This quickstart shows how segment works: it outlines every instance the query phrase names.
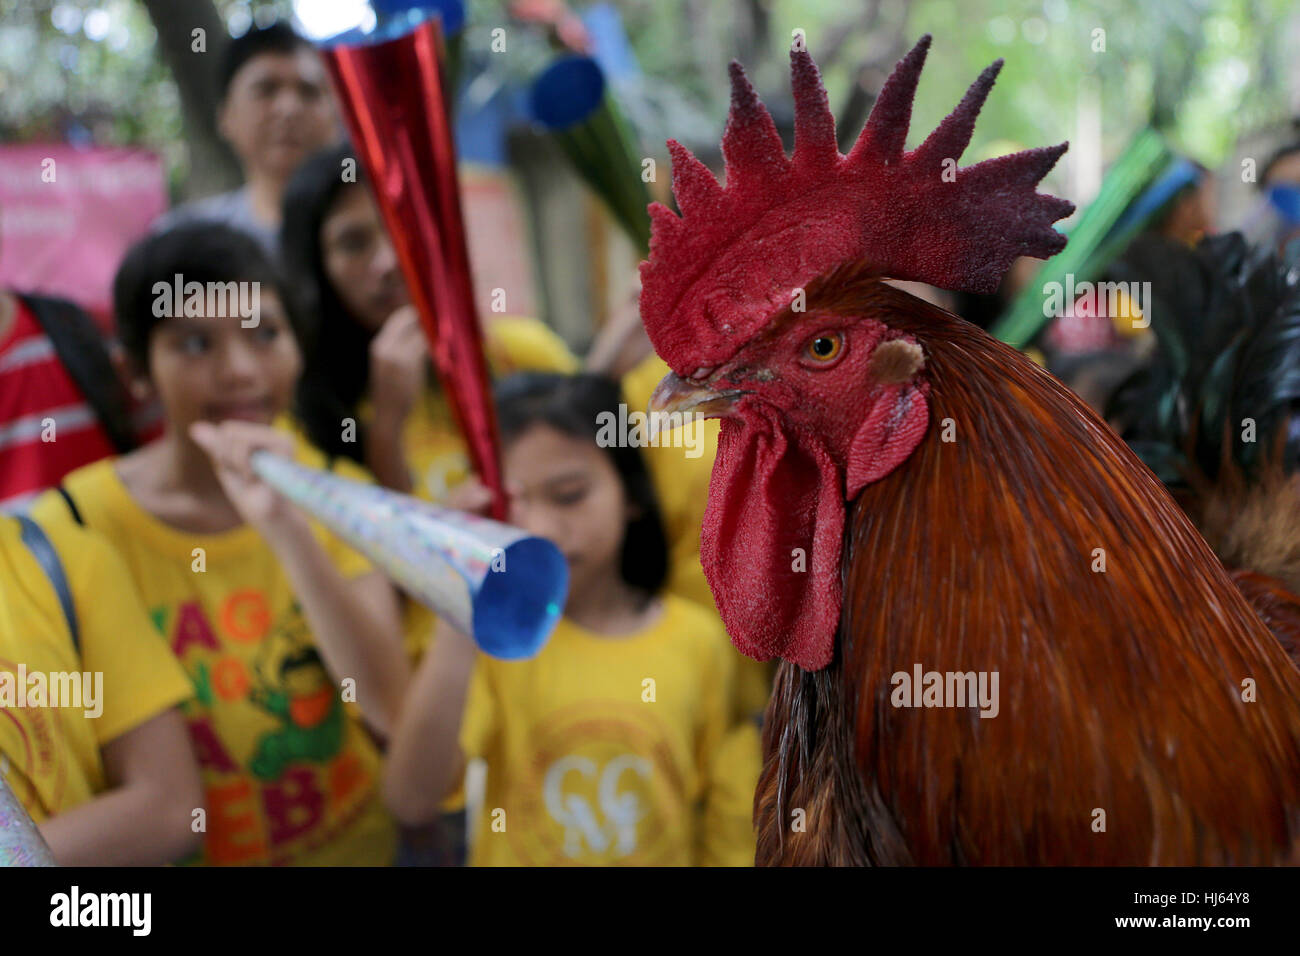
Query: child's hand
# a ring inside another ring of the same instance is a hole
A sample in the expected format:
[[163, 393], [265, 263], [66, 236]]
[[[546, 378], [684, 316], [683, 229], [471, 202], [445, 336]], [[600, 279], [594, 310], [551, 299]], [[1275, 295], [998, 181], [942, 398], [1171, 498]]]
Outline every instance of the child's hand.
[[481, 515], [487, 515], [492, 499], [491, 491], [474, 474], [470, 474], [466, 479], [449, 490], [442, 504], [448, 508]]
[[[479, 479], [477, 475], [470, 474], [464, 481], [449, 490], [445, 498], [441, 503], [444, 507], [485, 516], [489, 514], [492, 501], [492, 493]], [[518, 489], [513, 485], [507, 482], [506, 493], [508, 499], [516, 494]]]
[[455, 627], [444, 618], [439, 617], [435, 621], [430, 639], [429, 646], [439, 645], [440, 667], [458, 674], [461, 667], [471, 668], [479, 653], [478, 648], [471, 636]]
[[588, 352], [585, 362], [585, 371], [619, 379], [653, 353], [653, 349], [640, 317], [640, 290], [639, 277], [633, 276], [633, 283], [624, 298], [598, 332]]
[[413, 306], [407, 305], [400, 308], [389, 317], [370, 344], [370, 387], [377, 425], [399, 426], [408, 417], [426, 383], [428, 348], [417, 312]]
[[232, 420], [219, 423], [197, 422], [190, 425], [190, 436], [211, 458], [215, 472], [228, 498], [244, 520], [269, 536], [281, 530], [300, 530], [306, 526], [306, 519], [290, 502], [262, 480], [251, 468], [250, 457], [254, 451], [261, 449], [292, 458], [294, 447], [291, 437], [269, 426], [249, 422]]

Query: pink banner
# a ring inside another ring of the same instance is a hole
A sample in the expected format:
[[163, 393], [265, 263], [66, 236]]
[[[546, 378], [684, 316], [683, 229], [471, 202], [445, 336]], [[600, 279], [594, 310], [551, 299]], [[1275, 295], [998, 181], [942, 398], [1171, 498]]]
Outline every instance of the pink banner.
[[146, 232], [151, 222], [166, 208], [167, 200], [161, 157], [146, 150], [118, 148], [77, 148], [61, 145], [0, 146], [0, 286], [68, 298], [91, 310], [102, 322], [111, 314], [111, 280], [127, 247]]

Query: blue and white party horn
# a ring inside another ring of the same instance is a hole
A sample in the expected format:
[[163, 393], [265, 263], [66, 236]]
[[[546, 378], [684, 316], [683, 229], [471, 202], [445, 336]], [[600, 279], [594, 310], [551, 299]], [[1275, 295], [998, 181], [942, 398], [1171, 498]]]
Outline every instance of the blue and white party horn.
[[50, 850], [33, 821], [5, 781], [4, 776], [0, 774], [0, 867], [52, 867], [57, 865]]
[[568, 565], [555, 544], [512, 526], [461, 511], [439, 507], [413, 497], [304, 466], [263, 450], [251, 457], [252, 469], [264, 480], [367, 557], [405, 591], [472, 638], [484, 653], [505, 660], [532, 658], [544, 646], [563, 611], [568, 585]]

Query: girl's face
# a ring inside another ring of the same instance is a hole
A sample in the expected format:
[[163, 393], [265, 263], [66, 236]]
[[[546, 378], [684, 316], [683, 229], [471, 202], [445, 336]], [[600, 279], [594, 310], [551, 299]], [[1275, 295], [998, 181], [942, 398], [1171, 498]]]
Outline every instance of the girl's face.
[[396, 309], [408, 303], [409, 299], [398, 261], [374, 201], [365, 187], [358, 184], [346, 187], [339, 194], [322, 222], [320, 239], [326, 276], [344, 306], [357, 322], [372, 332], [378, 331]]
[[213, 314], [200, 317], [171, 317], [158, 324], [149, 341], [149, 380], [161, 402], [169, 431], [186, 436], [191, 422], [236, 419], [268, 424], [289, 407], [301, 365], [300, 351], [278, 296], [263, 286], [260, 290], [258, 323], [255, 327], [243, 328], [240, 315]]
[[522, 529], [554, 542], [568, 561], [570, 573], [570, 605], [619, 577], [620, 553], [631, 510], [620, 478], [609, 458], [592, 440], [575, 438], [546, 425], [537, 423], [510, 442], [504, 451], [503, 465], [506, 481], [512, 491], [509, 521]]

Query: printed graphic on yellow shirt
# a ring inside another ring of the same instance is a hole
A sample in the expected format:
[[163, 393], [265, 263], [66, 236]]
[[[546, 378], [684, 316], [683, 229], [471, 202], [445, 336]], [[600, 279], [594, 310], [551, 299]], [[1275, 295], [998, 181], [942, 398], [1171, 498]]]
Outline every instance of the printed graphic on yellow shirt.
[[[373, 798], [373, 775], [353, 750], [344, 750], [345, 737], [350, 729], [339, 689], [331, 680], [316, 650], [300, 607], [293, 601], [286, 612], [273, 619], [262, 592], [247, 589], [231, 592], [220, 602], [215, 625], [197, 601], [182, 603], [164, 626], [174, 652], [195, 680], [195, 701], [185, 709], [192, 739], [207, 785], [209, 822], [206, 852], [211, 863], [277, 862], [327, 841], [356, 818]], [[154, 620], [167, 620], [166, 609], [157, 609]], [[250, 740], [245, 736], [249, 726], [259, 728]]]
[[675, 863], [689, 822], [681, 818], [681, 808], [687, 804], [686, 786], [664, 741], [664, 730], [653, 713], [643, 706], [613, 701], [589, 701], [549, 715], [533, 730], [534, 756], [514, 790], [521, 802], [506, 808], [506, 834], [486, 833], [481, 839], [510, 838], [520, 862], [526, 865], [662, 865]]
[[[734, 672], [734, 654], [716, 615], [669, 594], [658, 619], [640, 633], [613, 638], [597, 636], [564, 617], [541, 653], [529, 661], [477, 660], [459, 733], [463, 754], [484, 759], [488, 772], [471, 854], [473, 866], [566, 865], [690, 866], [703, 862], [754, 858], [748, 806], [739, 808], [740, 825], [716, 826], [736, 813], [734, 805], [714, 805], [715, 826], [707, 833], [699, 824], [713, 803], [713, 776], [727, 731]], [[744, 761], [731, 761], [732, 772], [748, 773]]]
[[[45, 804], [54, 810], [64, 808], [66, 798], [68, 767], [66, 759], [60, 759], [59, 730], [55, 723], [58, 718], [56, 711], [43, 707], [13, 708], [0, 707], [0, 728], [0, 739], [13, 757], [0, 751], [0, 773], [5, 776], [18, 801], [28, 809]], [[18, 663], [0, 657], [0, 674], [9, 674], [15, 682], [18, 677]], [[44, 794], [37, 792], [37, 780], [43, 781]], [[7, 742], [16, 738], [17, 746]]]
[[[392, 859], [397, 833], [378, 796], [379, 752], [338, 683], [327, 674], [289, 580], [272, 549], [255, 529], [247, 525], [214, 534], [183, 532], [156, 519], [131, 497], [110, 459], [74, 471], [63, 482], [87, 524], [112, 543], [147, 611], [168, 656], [182, 668], [195, 695], [182, 707], [206, 790], [205, 839], [199, 862], [214, 864], [387, 865]], [[370, 563], [315, 523], [312, 531], [345, 582], [370, 572]], [[51, 491], [32, 506], [36, 520], [71, 522], [67, 504]], [[324, 467], [324, 456], [302, 442], [294, 456], [309, 467]], [[360, 469], [337, 461], [334, 470], [364, 476]]]
[[344, 712], [341, 697], [336, 691], [314, 646], [296, 603], [292, 614], [282, 627], [275, 628], [259, 650], [255, 665], [257, 680], [248, 699], [281, 721], [281, 729], [262, 734], [249, 766], [254, 775], [263, 780], [275, 780], [292, 761], [324, 762], [340, 752], [344, 727]]

